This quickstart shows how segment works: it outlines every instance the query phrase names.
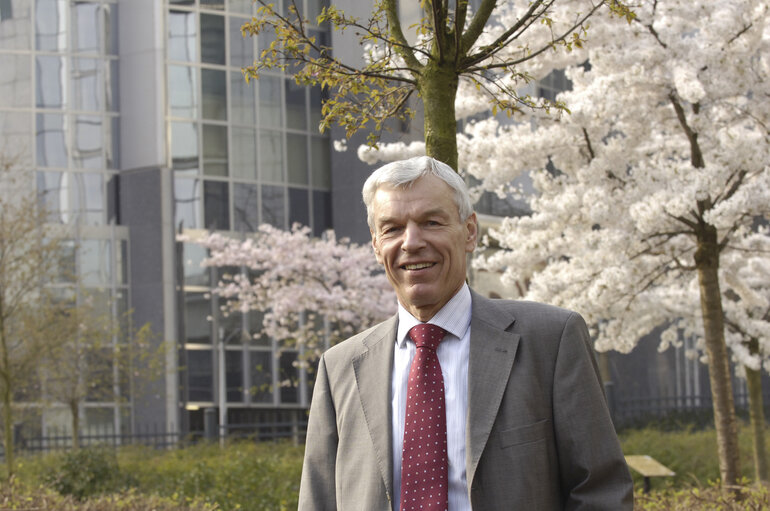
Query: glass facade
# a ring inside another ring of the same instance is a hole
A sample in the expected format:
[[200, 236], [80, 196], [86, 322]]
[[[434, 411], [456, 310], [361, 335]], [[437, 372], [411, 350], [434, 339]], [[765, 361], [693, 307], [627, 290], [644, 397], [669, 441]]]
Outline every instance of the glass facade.
[[[147, 186], [135, 173], [129, 148], [121, 161], [120, 145], [133, 148], [134, 132], [154, 120], [121, 117], [121, 85], [124, 89], [123, 105], [136, 106], [138, 79], [126, 72], [136, 61], [122, 57], [137, 55], [131, 29], [121, 36], [125, 48], [119, 46], [118, 28], [138, 14], [133, 0], [0, 0], [0, 150], [12, 149], [29, 174], [40, 205], [46, 208], [48, 223], [71, 237], [63, 244], [59, 274], [52, 285], [62, 300], [77, 301], [91, 295], [119, 318], [131, 308], [131, 291], [140, 303], [149, 293], [145, 274], [135, 266], [133, 282], [128, 267], [129, 245], [136, 250], [137, 266], [145, 265], [142, 251], [149, 239], [156, 245], [156, 225], [143, 224], [140, 229], [129, 223], [132, 210], [140, 206], [120, 207], [126, 188]], [[150, 207], [156, 198], [171, 212], [174, 230], [218, 230], [232, 234], [254, 233], [262, 222], [288, 229], [294, 222], [310, 226], [317, 235], [331, 227], [331, 146], [328, 134], [320, 134], [321, 106], [326, 94], [319, 88], [299, 87], [287, 72], [267, 72], [248, 84], [240, 69], [253, 63], [255, 57], [272, 39], [242, 37], [241, 28], [257, 12], [252, 0], [163, 0], [155, 29], [156, 46], [163, 49], [158, 96], [147, 97], [166, 136], [155, 150], [160, 154], [141, 176], [170, 173], [168, 193], [158, 193], [147, 199]], [[166, 324], [152, 324], [153, 332], [179, 331], [181, 349], [179, 400], [191, 410], [218, 405], [222, 394], [231, 413], [228, 417], [254, 417], [237, 411], [296, 409], [308, 406], [307, 375], [295, 366], [300, 353], [256, 334], [261, 328], [260, 314], [222, 316], [209, 288], [217, 281], [216, 271], [200, 268], [201, 249], [185, 243], [175, 323], [166, 310], [158, 314]], [[110, 427], [124, 433], [136, 421], [125, 383], [111, 367], [102, 368], [100, 374], [116, 373], [115, 388], [123, 393], [114, 401], [104, 401], [101, 392], [90, 396], [83, 405], [81, 422], [88, 433]], [[67, 410], [49, 406], [29, 409], [35, 428], [43, 433], [67, 430]], [[299, 0], [300, 10], [313, 20], [327, 0]], [[329, 38], [324, 27], [310, 27], [321, 41]], [[285, 13], [287, 5], [276, 4]]]
[[[0, 148], [6, 156], [11, 155], [23, 169], [29, 170], [41, 205], [47, 209], [49, 223], [69, 239], [63, 243], [58, 277], [50, 286], [60, 299], [75, 302], [91, 295], [101, 306], [96, 313], [119, 317], [129, 309], [128, 240], [127, 230], [118, 226], [114, 185], [119, 167], [118, 54], [117, 20], [119, 0], [1, 0], [0, 6]], [[101, 427], [123, 432], [129, 423], [130, 401], [127, 395], [115, 396], [110, 392], [92, 392], [81, 407], [81, 420], [85, 433]], [[69, 424], [69, 412], [64, 409], [54, 412], [49, 405], [47, 411], [26, 413], [23, 420], [33, 431], [41, 432]], [[102, 375], [113, 373], [113, 368], [101, 367], [90, 371], [103, 381]], [[35, 403], [29, 403], [28, 410], [35, 410]], [[112, 343], [121, 342], [117, 335]]]
[[[290, 74], [267, 72], [248, 84], [240, 68], [253, 64], [255, 56], [271, 41], [268, 37], [242, 37], [241, 28], [255, 12], [251, 1], [167, 0], [168, 129], [171, 135], [170, 165], [174, 172], [175, 226], [184, 229], [211, 229], [252, 233], [261, 222], [287, 229], [295, 221], [310, 225], [318, 235], [330, 226], [330, 142], [327, 135], [318, 134], [323, 90], [296, 85]], [[323, 0], [305, 0], [300, 7], [304, 12], [319, 13]], [[315, 28], [319, 38], [327, 37], [325, 31]], [[310, 210], [321, 214], [309, 215]]]

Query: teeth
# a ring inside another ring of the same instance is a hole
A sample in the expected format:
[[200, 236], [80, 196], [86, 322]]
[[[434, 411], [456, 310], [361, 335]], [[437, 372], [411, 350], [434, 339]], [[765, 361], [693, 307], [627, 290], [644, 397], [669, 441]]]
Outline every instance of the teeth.
[[417, 264], [409, 264], [405, 265], [405, 269], [410, 270], [417, 270], [425, 268], [432, 266], [432, 263], [419, 263]]

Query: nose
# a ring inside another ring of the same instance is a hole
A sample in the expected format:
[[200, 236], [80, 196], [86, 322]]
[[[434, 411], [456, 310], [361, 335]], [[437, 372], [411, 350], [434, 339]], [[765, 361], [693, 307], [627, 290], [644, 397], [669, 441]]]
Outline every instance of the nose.
[[401, 249], [406, 252], [414, 252], [424, 247], [425, 243], [422, 230], [418, 224], [413, 222], [409, 222], [404, 229], [404, 237]]

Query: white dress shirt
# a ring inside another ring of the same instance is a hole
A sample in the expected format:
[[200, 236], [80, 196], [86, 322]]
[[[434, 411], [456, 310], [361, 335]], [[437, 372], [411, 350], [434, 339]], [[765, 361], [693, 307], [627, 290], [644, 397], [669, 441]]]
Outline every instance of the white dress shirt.
[[[436, 350], [444, 380], [446, 409], [449, 470], [448, 476], [449, 484], [448, 498], [449, 511], [469, 511], [471, 507], [468, 497], [465, 467], [465, 439], [468, 396], [468, 368], [470, 337], [471, 295], [468, 286], [464, 285], [428, 322], [444, 329], [448, 332]], [[393, 442], [393, 470], [394, 510], [400, 510], [401, 466], [408, 378], [411, 363], [416, 351], [416, 346], [408, 336], [408, 331], [420, 322], [398, 303], [398, 323], [392, 379], [391, 395]]]

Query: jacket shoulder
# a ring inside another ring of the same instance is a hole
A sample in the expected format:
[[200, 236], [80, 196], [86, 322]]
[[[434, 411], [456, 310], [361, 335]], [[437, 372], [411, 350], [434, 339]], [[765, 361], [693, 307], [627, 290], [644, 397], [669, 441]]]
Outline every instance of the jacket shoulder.
[[323, 356], [328, 362], [343, 359], [349, 360], [353, 356], [357, 355], [366, 349], [365, 343], [380, 339], [389, 332], [395, 329], [398, 317], [394, 316], [388, 319], [370, 327], [338, 343], [326, 350]]

